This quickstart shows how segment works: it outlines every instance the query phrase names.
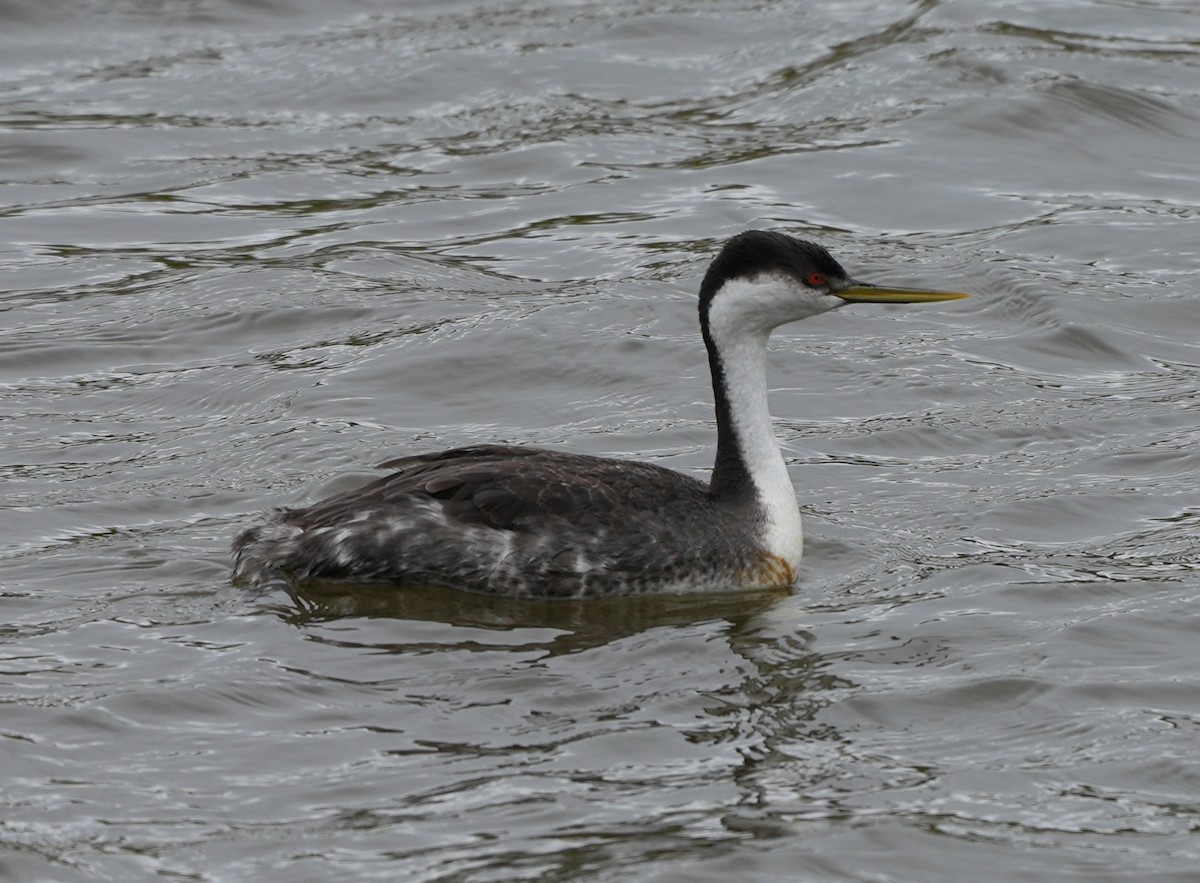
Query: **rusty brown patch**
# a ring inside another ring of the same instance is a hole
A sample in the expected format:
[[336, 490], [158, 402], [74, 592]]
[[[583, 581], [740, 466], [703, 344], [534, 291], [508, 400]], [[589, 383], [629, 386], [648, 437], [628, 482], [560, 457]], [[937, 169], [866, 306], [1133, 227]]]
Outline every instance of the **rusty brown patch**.
[[793, 585], [796, 577], [796, 570], [789, 563], [779, 556], [769, 553], [764, 553], [755, 565], [745, 570], [742, 575], [742, 581], [763, 588], [787, 588]]

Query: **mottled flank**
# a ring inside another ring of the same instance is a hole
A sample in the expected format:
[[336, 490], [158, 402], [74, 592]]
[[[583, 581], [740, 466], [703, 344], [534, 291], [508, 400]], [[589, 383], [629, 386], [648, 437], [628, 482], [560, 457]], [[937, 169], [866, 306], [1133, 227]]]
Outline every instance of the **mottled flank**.
[[595, 597], [620, 594], [711, 591], [789, 586], [795, 574], [786, 567], [761, 565], [766, 553], [756, 543], [762, 531], [761, 513], [753, 497], [736, 502], [714, 501], [703, 482], [649, 463], [606, 459], [531, 448], [477, 446], [394, 460], [381, 465], [396, 471], [378, 481], [307, 508], [281, 511], [275, 520], [243, 532], [234, 543], [237, 577], [259, 583], [279, 574], [295, 579], [338, 578], [450, 586], [475, 591], [534, 597]]

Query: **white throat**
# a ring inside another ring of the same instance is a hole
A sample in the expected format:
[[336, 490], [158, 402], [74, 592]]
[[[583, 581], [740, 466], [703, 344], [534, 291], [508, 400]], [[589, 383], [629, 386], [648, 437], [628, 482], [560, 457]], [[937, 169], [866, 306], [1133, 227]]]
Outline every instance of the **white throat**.
[[794, 567], [800, 562], [803, 542], [801, 518], [794, 490], [773, 429], [768, 404], [766, 376], [766, 347], [771, 330], [781, 324], [830, 309], [828, 305], [814, 297], [805, 304], [794, 288], [774, 277], [730, 281], [714, 299], [708, 311], [709, 332], [721, 360], [732, 427], [747, 471], [764, 510], [765, 521], [762, 539], [765, 549]]

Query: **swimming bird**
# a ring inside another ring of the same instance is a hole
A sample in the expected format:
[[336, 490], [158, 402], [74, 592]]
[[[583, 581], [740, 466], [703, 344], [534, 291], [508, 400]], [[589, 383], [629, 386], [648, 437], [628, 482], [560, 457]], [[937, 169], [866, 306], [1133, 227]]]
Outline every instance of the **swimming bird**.
[[260, 583], [273, 579], [343, 579], [413, 585], [442, 585], [480, 592], [527, 597], [589, 597], [781, 588], [794, 584], [804, 538], [798, 502], [770, 422], [765, 371], [767, 339], [774, 328], [852, 303], [914, 303], [968, 298], [966, 293], [873, 285], [853, 280], [823, 247], [779, 232], [751, 230], [732, 236], [710, 264], [700, 286], [699, 315], [715, 396], [717, 443], [714, 466], [708, 483], [652, 463], [602, 458], [532, 447], [477, 445], [399, 458], [380, 465], [392, 474], [305, 508], [279, 510], [270, 521], [242, 532], [234, 541], [235, 578]]

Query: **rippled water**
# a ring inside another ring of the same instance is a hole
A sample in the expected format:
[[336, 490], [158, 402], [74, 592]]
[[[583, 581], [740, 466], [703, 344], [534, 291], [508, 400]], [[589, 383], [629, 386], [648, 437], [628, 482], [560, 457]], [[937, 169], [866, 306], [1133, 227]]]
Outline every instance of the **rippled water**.
[[[1200, 6], [1181, 0], [497, 3], [0, 1], [0, 524], [0, 880], [127, 880], [154, 876], [209, 880], [1195, 880], [1200, 861], [1199, 422]], [[263, 510], [352, 485], [387, 456], [475, 441], [532, 443], [652, 459], [703, 475], [714, 431], [693, 295], [708, 258], [726, 235], [758, 225], [818, 238], [863, 278], [975, 290], [974, 300], [916, 308], [850, 308], [779, 332], [772, 353], [773, 409], [807, 519], [807, 557], [796, 593], [743, 598], [538, 605], [435, 591], [253, 595], [228, 583], [228, 539]]]

